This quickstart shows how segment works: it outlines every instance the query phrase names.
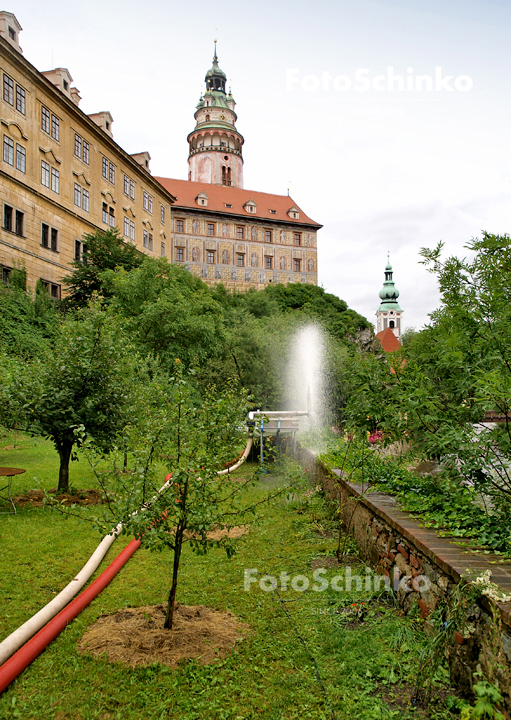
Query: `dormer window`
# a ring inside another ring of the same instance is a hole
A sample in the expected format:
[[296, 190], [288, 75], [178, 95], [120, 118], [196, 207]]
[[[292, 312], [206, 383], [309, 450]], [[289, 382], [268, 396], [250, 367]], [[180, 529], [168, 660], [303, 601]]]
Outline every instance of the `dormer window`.
[[275, 210], [270, 209], [270, 213], [273, 214], [277, 214], [277, 211]]
[[289, 209], [287, 213], [290, 218], [295, 220], [299, 219], [300, 215], [300, 213], [299, 209], [295, 206], [294, 206]]
[[13, 40], [16, 41], [16, 33], [14, 29], [10, 25], [8, 28], [9, 37]]
[[67, 81], [68, 80], [63, 79], [63, 86], [66, 91], [69, 89], [69, 85]]
[[252, 214], [255, 214], [257, 206], [252, 198], [247, 203], [245, 203], [244, 208], [246, 211]]
[[226, 202], [225, 207], [228, 208], [232, 208], [232, 204], [227, 204]]
[[207, 206], [208, 204], [208, 198], [207, 194], [203, 191], [196, 197], [196, 201], [198, 205], [203, 206]]

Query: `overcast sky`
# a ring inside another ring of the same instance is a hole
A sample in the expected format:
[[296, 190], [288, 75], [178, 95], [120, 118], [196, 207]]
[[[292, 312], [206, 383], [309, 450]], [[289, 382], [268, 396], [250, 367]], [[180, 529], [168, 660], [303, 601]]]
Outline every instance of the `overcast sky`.
[[25, 57], [41, 71], [66, 66], [82, 95], [81, 108], [87, 113], [110, 109], [114, 119], [113, 137], [129, 153], [149, 150], [153, 175], [187, 178], [187, 135], [194, 127], [193, 115], [212, 59], [214, 37], [218, 39], [219, 66], [226, 72], [237, 105], [238, 129], [244, 136], [245, 188], [291, 196], [309, 216], [325, 226], [319, 233], [319, 282], [373, 322], [389, 250], [406, 326], [420, 328], [439, 301], [435, 281], [419, 263], [419, 249], [444, 241], [447, 254], [464, 254], [463, 245], [483, 229], [497, 233], [508, 233], [511, 195], [510, 92], [511, 64], [510, 42], [511, 4], [508, 0], [389, 0], [243, 1], [190, 2], [117, 0], [109, 3], [90, 0], [40, 2], [22, 0], [3, 7], [14, 12], [23, 28], [20, 38]]

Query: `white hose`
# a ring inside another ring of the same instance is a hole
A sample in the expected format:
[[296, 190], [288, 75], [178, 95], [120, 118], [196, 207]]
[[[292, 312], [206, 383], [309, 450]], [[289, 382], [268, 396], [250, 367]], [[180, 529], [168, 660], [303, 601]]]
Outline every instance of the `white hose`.
[[[67, 605], [77, 593], [88, 581], [99, 565], [116, 538], [123, 528], [120, 522], [113, 531], [104, 537], [88, 561], [73, 579], [58, 595], [27, 621], [0, 643], [0, 665], [1, 665]], [[167, 488], [171, 480], [169, 479], [160, 489], [153, 498], [153, 500]]]
[[[0, 643], [0, 666], [67, 605], [78, 592], [88, 581], [99, 565], [116, 538], [123, 528], [120, 522], [113, 531], [104, 537], [88, 561], [68, 585], [52, 600], [33, 616]], [[249, 437], [246, 447], [239, 461], [228, 469], [218, 472], [218, 475], [223, 475], [233, 472], [246, 460], [252, 446], [252, 437]], [[156, 495], [152, 498], [151, 502], [167, 488], [171, 480], [169, 479], [158, 491]]]
[[251, 449], [253, 440], [251, 435], [247, 440], [247, 445], [240, 459], [237, 463], [230, 467], [217, 473], [219, 475], [225, 475], [231, 473], [241, 466], [248, 456]]

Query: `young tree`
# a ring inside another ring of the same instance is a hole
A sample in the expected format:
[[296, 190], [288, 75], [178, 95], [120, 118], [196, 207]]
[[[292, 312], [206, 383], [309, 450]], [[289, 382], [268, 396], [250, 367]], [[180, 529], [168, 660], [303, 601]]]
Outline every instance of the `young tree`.
[[[149, 392], [145, 397], [146, 410], [138, 415], [144, 419], [136, 425], [128, 426], [110, 460], [109, 471], [102, 469], [102, 453], [96, 451], [92, 442], [85, 440], [84, 450], [98, 476], [108, 503], [96, 509], [104, 512], [98, 525], [101, 532], [107, 531], [121, 519], [123, 523], [123, 533], [137, 537], [145, 547], [158, 552], [168, 551], [172, 556], [170, 585], [164, 627], [172, 628], [183, 545], [188, 541], [194, 553], [202, 556], [212, 547], [224, 547], [228, 554], [234, 553], [235, 541], [227, 532], [233, 527], [245, 522], [259, 504], [283, 491], [279, 490], [257, 501], [244, 501], [244, 493], [253, 480], [218, 474], [244, 446], [248, 437], [244, 425], [247, 397], [231, 386], [219, 392], [213, 388], [199, 397], [195, 380], [195, 371], [185, 372], [181, 361], [176, 360], [171, 378], [154, 376]], [[130, 448], [130, 461], [128, 469], [121, 472], [123, 449], [127, 444]], [[165, 471], [172, 480], [167, 490], [157, 495]]]
[[64, 321], [53, 339], [53, 347], [47, 349], [29, 363], [19, 363], [16, 374], [4, 364], [5, 385], [3, 391], [9, 399], [9, 420], [17, 419], [20, 426], [35, 434], [40, 434], [52, 440], [59, 454], [60, 462], [58, 489], [67, 492], [69, 484], [69, 465], [73, 449], [77, 442], [75, 431], [78, 426], [83, 426], [105, 452], [109, 450], [109, 443], [127, 422], [136, 371], [136, 355], [123, 334], [122, 327], [116, 317], [102, 311], [97, 300], [80, 312], [77, 319]]
[[125, 243], [116, 228], [104, 232], [99, 230], [83, 235], [83, 242], [84, 250], [82, 259], [72, 262], [74, 269], [71, 274], [63, 278], [63, 284], [67, 286], [68, 294], [63, 301], [63, 305], [73, 309], [85, 307], [96, 292], [107, 297], [109, 292], [104, 286], [101, 275], [105, 270], [115, 270], [119, 267], [128, 272], [140, 266], [144, 259], [144, 255], [131, 243]]

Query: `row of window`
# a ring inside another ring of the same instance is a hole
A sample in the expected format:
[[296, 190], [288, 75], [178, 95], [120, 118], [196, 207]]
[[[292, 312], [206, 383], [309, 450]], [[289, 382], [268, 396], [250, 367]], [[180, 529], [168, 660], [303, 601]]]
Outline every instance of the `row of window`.
[[[246, 228], [243, 226], [236, 226], [236, 239], [242, 240], [246, 239]], [[207, 236], [215, 236], [217, 233], [216, 223], [207, 223]], [[266, 229], [264, 232], [265, 243], [272, 243], [274, 238], [273, 231]], [[176, 232], [180, 233], [184, 232], [184, 220], [180, 219], [176, 219]], [[302, 233], [294, 233], [294, 244], [298, 246], [302, 245]]]
[[[175, 247], [175, 260], [181, 262], [185, 260], [184, 253], [186, 248], [180, 247]], [[206, 257], [206, 262], [209, 264], [216, 264], [216, 250], [207, 250]], [[270, 270], [274, 268], [274, 258], [271, 256], [265, 256], [264, 261], [264, 268]], [[236, 265], [239, 267], [245, 267], [245, 253], [236, 253]], [[301, 259], [293, 259], [293, 272], [301, 272], [302, 263]], [[223, 264], [230, 264], [227, 258], [222, 258]]]
[[60, 141], [60, 119], [46, 107], [43, 105], [41, 108], [41, 129], [49, 135], [58, 142]]
[[12, 166], [16, 165], [16, 169], [24, 173], [26, 172], [26, 151], [24, 147], [18, 143], [15, 145], [13, 140], [9, 136], [3, 135], [3, 161]]

